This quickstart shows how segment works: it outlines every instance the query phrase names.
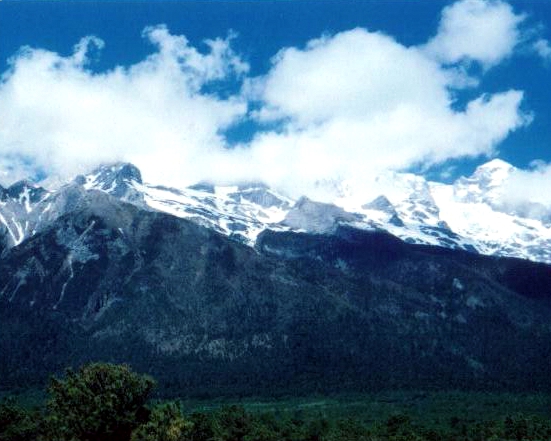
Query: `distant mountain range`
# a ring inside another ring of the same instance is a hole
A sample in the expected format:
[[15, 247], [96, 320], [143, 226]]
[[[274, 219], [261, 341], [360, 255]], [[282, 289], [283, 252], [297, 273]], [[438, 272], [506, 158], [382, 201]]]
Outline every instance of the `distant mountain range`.
[[117, 164], [102, 166], [85, 176], [79, 176], [56, 191], [49, 191], [27, 181], [20, 181], [6, 189], [0, 188], [0, 234], [6, 247], [10, 247], [18, 244], [45, 228], [58, 217], [74, 209], [79, 200], [76, 194], [83, 191], [98, 190], [143, 209], [156, 210], [190, 220], [253, 247], [257, 237], [263, 230], [290, 231], [330, 234], [338, 225], [348, 225], [359, 229], [385, 231], [409, 243], [433, 245], [456, 249], [462, 249], [482, 254], [521, 258], [541, 262], [551, 263], [551, 209], [535, 204], [511, 207], [503, 200], [504, 184], [515, 168], [506, 162], [496, 159], [478, 167], [472, 176], [461, 178], [449, 185], [427, 181], [423, 177], [404, 173], [389, 173], [376, 177], [373, 181], [376, 185], [391, 189], [389, 194], [381, 194], [373, 200], [367, 200], [351, 182], [344, 181], [334, 184], [337, 196], [332, 204], [316, 202], [303, 197], [295, 201], [260, 183], [245, 183], [235, 186], [218, 186], [208, 183], [201, 183], [182, 189], [144, 184], [139, 170], [131, 164]]
[[108, 164], [51, 191], [24, 180], [0, 191], [0, 354], [0, 388], [28, 387], [44, 381], [49, 373], [90, 360], [126, 361], [157, 376], [168, 394], [264, 394], [402, 387], [437, 387], [551, 389], [548, 368], [551, 364], [551, 223], [549, 214], [540, 206], [509, 207], [500, 193], [514, 167], [496, 159], [450, 185], [429, 182], [415, 175], [395, 173], [373, 178], [376, 184], [391, 191], [366, 201], [352, 182], [336, 182], [334, 203], [312, 201], [305, 196], [295, 201], [257, 182], [227, 187], [201, 183], [181, 190], [143, 183], [139, 169], [130, 164]]

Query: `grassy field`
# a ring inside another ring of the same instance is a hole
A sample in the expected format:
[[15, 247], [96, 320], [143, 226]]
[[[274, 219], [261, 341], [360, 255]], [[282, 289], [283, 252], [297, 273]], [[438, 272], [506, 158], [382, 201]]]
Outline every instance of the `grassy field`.
[[[492, 440], [514, 440], [541, 441], [551, 439], [551, 395], [534, 393], [490, 393], [455, 391], [426, 392], [402, 391], [389, 391], [369, 394], [297, 397], [288, 397], [275, 400], [249, 397], [239, 399], [231, 398], [182, 400], [176, 405], [153, 399], [147, 403], [152, 415], [149, 422], [136, 424], [147, 424], [140, 429], [145, 433], [167, 430], [179, 421], [188, 420], [195, 436], [217, 433], [223, 440], [246, 439], [233, 437], [235, 430], [250, 439], [261, 435], [267, 440], [291, 439], [301, 441], [314, 439], [337, 441], [364, 440], [469, 441]], [[4, 419], [0, 414], [0, 439], [15, 440], [30, 440], [39, 435], [45, 440], [54, 439], [47, 436], [53, 426], [48, 426], [50, 408], [45, 408], [46, 394], [33, 391], [10, 395], [22, 411], [10, 411], [19, 416], [16, 420], [9, 416], [11, 401], [7, 401], [3, 411]], [[17, 438], [2, 438], [14, 428], [27, 435]]]
[[[408, 415], [412, 421], [432, 426], [447, 425], [453, 417], [466, 422], [500, 420], [510, 415], [536, 416], [551, 419], [551, 395], [534, 393], [495, 393], [452, 391], [427, 392], [423, 391], [389, 391], [370, 394], [325, 396], [289, 397], [273, 400], [261, 398], [247, 397], [239, 399], [233, 398], [222, 398], [205, 400], [189, 399], [181, 399], [181, 406], [185, 413], [202, 412], [212, 412], [228, 405], [241, 405], [248, 411], [254, 413], [269, 413], [295, 416], [304, 420], [310, 420], [322, 418], [333, 420], [344, 418], [352, 418], [368, 424], [386, 420], [391, 416], [399, 414]], [[9, 394], [26, 407], [41, 406], [47, 397], [43, 391], [35, 390]], [[0, 399], [9, 395], [0, 392]]]
[[383, 421], [396, 414], [406, 414], [415, 422], [433, 425], [448, 424], [452, 418], [458, 418], [463, 421], [469, 422], [501, 419], [509, 415], [519, 414], [551, 418], [551, 395], [541, 394], [463, 392], [458, 391], [432, 392], [391, 391], [364, 395], [348, 395], [328, 397], [291, 397], [272, 401], [263, 399], [245, 398], [239, 400], [233, 399], [222, 399], [205, 401], [197, 400], [182, 400], [183, 409], [187, 412], [199, 411], [204, 412], [212, 411], [224, 406], [234, 404], [242, 405], [247, 411], [258, 413], [279, 413], [296, 415], [303, 419], [316, 419], [321, 417], [329, 419], [352, 418], [368, 423]]

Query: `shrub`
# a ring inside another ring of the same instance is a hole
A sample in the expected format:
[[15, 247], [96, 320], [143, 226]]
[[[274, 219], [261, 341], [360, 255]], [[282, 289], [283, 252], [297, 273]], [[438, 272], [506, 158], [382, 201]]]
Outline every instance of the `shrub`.
[[48, 412], [46, 423], [48, 438], [64, 441], [129, 441], [131, 433], [139, 424], [147, 419], [148, 413], [144, 405], [155, 383], [150, 377], [132, 372], [128, 366], [99, 363], [94, 363], [82, 367], [76, 372], [70, 369], [66, 371], [65, 379], [53, 378], [48, 390], [50, 398], [47, 404]]
[[11, 399], [5, 399], [0, 405], [0, 440], [5, 441], [25, 441], [38, 438], [39, 415], [36, 415], [26, 409], [21, 407], [16, 404], [15, 400]]
[[133, 433], [131, 439], [133, 441], [183, 441], [188, 439], [194, 425], [182, 415], [180, 408], [175, 402], [169, 402], [168, 403], [160, 404], [154, 407], [147, 422], [139, 426]]

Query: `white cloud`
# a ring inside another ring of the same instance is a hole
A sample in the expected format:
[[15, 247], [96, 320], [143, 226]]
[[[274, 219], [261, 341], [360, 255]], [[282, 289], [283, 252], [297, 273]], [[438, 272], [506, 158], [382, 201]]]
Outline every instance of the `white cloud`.
[[[258, 78], [248, 78], [248, 66], [230, 47], [232, 35], [225, 39], [205, 40], [205, 52], [192, 47], [184, 36], [171, 35], [165, 26], [147, 27], [143, 34], [157, 49], [138, 64], [97, 73], [90, 70], [91, 51], [101, 49], [104, 43], [96, 37], [87, 37], [75, 46], [73, 54], [67, 57], [46, 50], [25, 48], [12, 59], [10, 70], [3, 75], [0, 85], [0, 168], [7, 158], [16, 165], [0, 174], [0, 182], [4, 183], [33, 169], [44, 170], [49, 176], [68, 177], [103, 162], [121, 160], [135, 163], [148, 181], [180, 186], [201, 180], [224, 181], [262, 180], [294, 195], [307, 194], [321, 198], [327, 186], [343, 177], [360, 180], [383, 170], [397, 170], [415, 166], [428, 167], [455, 158], [494, 155], [500, 142], [511, 132], [530, 121], [520, 109], [523, 93], [513, 89], [487, 96], [481, 89], [478, 97], [459, 109], [454, 96], [462, 89], [479, 87], [481, 78], [468, 76], [468, 65], [448, 65], [457, 61], [476, 60], [488, 68], [512, 53], [518, 36], [517, 26], [522, 20], [506, 3], [463, 0], [444, 9], [438, 34], [426, 46], [406, 47], [388, 35], [359, 28], [311, 40], [304, 48], [285, 48], [274, 56], [270, 70]], [[229, 149], [223, 131], [250, 117], [261, 125], [251, 142]], [[243, 91], [225, 99], [205, 91], [205, 86], [222, 79], [244, 83]], [[477, 29], [487, 19], [495, 31]], [[466, 42], [458, 39], [462, 28]]]
[[259, 86], [265, 106], [259, 114], [261, 119], [270, 119], [280, 116], [290, 116], [298, 126], [324, 122], [336, 116], [357, 119], [381, 110], [391, 110], [400, 105], [424, 102], [429, 106], [447, 104], [449, 97], [445, 89], [448, 79], [445, 71], [414, 48], [408, 49], [386, 35], [370, 32], [359, 28], [327, 37], [310, 41], [304, 50], [290, 48], [280, 51], [273, 60], [273, 67], [267, 76], [260, 80], [263, 84]]
[[533, 43], [533, 48], [540, 57], [545, 60], [550, 61], [551, 59], [551, 46], [548, 40], [541, 38], [539, 39]]
[[437, 34], [428, 43], [426, 47], [427, 52], [443, 63], [455, 63], [465, 61], [475, 61], [480, 63], [486, 68], [492, 67], [511, 55], [515, 47], [521, 41], [521, 33], [518, 27], [526, 17], [521, 14], [516, 14], [508, 3], [497, 0], [461, 0], [445, 8], [442, 12], [442, 16]]
[[[547, 163], [543, 161], [533, 161], [530, 169], [516, 169], [511, 175], [507, 181], [504, 188], [503, 197], [504, 201], [514, 206], [518, 206], [528, 202], [535, 204], [540, 204], [546, 207], [545, 213], [549, 216], [549, 208], [551, 208], [551, 192], [547, 190], [551, 188], [551, 163]], [[535, 211], [538, 207], [530, 207]]]
[[312, 192], [316, 182], [330, 182], [343, 176], [356, 179], [388, 169], [397, 170], [415, 165], [430, 166], [454, 158], [492, 155], [497, 145], [513, 130], [527, 123], [528, 119], [519, 109], [523, 94], [519, 91], [511, 90], [493, 95], [482, 95], [467, 104], [464, 110], [454, 110], [452, 89], [457, 86], [461, 72], [443, 67], [419, 48], [404, 46], [388, 36], [358, 28], [310, 42], [304, 49], [291, 48], [282, 50], [273, 60], [273, 67], [266, 76], [256, 79], [249, 88], [264, 104], [255, 116], [261, 121], [283, 121], [282, 131], [258, 134], [251, 144], [250, 160], [260, 169], [268, 171], [263, 175], [275, 183], [286, 185], [288, 191]]
[[94, 37], [87, 37], [75, 46], [74, 53], [67, 57], [41, 49], [24, 48], [11, 61], [11, 69], [3, 75], [0, 87], [0, 155], [4, 157], [19, 157], [20, 166], [9, 172], [3, 182], [29, 169], [29, 164], [50, 174], [68, 177], [104, 161], [121, 160], [131, 161], [141, 168], [148, 179], [170, 183], [179, 183], [184, 172], [189, 180], [201, 178], [208, 152], [222, 151], [226, 142], [219, 132], [244, 116], [247, 104], [238, 97], [223, 99], [201, 92], [201, 88], [210, 82], [245, 73], [249, 67], [230, 49], [229, 39], [206, 40], [207, 52], [201, 53], [191, 46], [184, 36], [172, 36], [164, 26], [148, 27], [143, 34], [158, 50], [143, 61], [127, 68], [119, 67], [103, 73], [94, 73], [86, 68], [89, 50], [94, 46], [100, 49], [104, 42]]
[[92, 49], [95, 48], [98, 50], [102, 50], [105, 44], [104, 41], [94, 36], [88, 36], [83, 38], [74, 46], [73, 50], [73, 54], [70, 60], [76, 65], [82, 66], [86, 64], [90, 61], [89, 56]]

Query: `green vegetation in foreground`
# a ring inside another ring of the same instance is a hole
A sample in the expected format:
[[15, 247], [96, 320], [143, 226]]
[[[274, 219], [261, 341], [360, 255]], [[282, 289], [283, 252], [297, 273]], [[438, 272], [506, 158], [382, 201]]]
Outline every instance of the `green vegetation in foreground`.
[[328, 398], [314, 400], [292, 399], [275, 402], [242, 401], [238, 404], [223, 400], [208, 403], [195, 401], [175, 402], [151, 402], [150, 397], [155, 383], [153, 378], [132, 372], [128, 366], [96, 363], [84, 366], [77, 371], [67, 370], [65, 377], [52, 379], [45, 404], [30, 408], [12, 397], [6, 397], [0, 404], [0, 441], [264, 441], [411, 440], [426, 441], [495, 440], [551, 440], [551, 402], [547, 395], [482, 394], [468, 393], [391, 393], [368, 396]]
[[522, 414], [551, 418], [551, 395], [530, 393], [498, 393], [455, 391], [438, 392], [414, 391], [389, 391], [369, 394], [327, 396], [291, 397], [275, 400], [248, 398], [237, 400], [229, 398], [223, 398], [216, 400], [184, 400], [179, 402], [186, 413], [197, 411], [211, 412], [226, 406], [237, 405], [242, 406], [249, 412], [256, 414], [263, 413], [294, 414], [308, 420], [317, 418], [321, 416], [332, 420], [346, 418], [353, 418], [368, 424], [387, 419], [395, 414], [407, 414], [415, 424], [436, 425], [442, 423], [446, 424], [451, 418], [460, 418], [467, 421], [484, 420], [498, 420], [512, 414]]

